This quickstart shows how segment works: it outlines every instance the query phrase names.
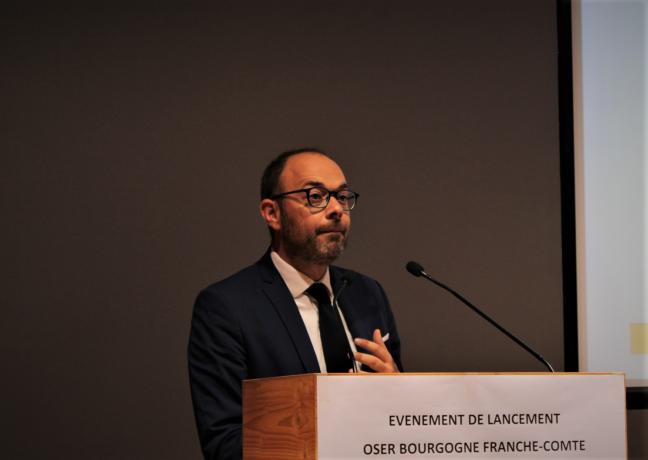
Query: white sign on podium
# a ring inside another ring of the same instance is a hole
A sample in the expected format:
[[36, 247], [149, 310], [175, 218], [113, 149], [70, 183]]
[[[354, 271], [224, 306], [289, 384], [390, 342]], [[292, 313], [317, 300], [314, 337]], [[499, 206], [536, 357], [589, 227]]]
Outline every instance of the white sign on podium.
[[624, 399], [625, 387], [623, 374], [558, 374], [416, 374], [370, 375], [355, 378], [339, 375], [321, 375], [317, 383], [317, 458], [330, 460], [382, 458], [401, 459], [430, 458], [454, 458], [487, 459], [496, 457], [569, 459], [576, 458], [626, 459], [626, 417]]

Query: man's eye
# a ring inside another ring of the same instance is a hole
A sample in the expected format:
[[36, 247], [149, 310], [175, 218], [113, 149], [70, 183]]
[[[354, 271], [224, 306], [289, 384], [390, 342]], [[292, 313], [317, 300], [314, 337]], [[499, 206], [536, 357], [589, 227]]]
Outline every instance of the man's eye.
[[318, 201], [320, 201], [324, 199], [324, 195], [321, 191], [315, 190], [311, 190], [310, 195], [311, 200]]

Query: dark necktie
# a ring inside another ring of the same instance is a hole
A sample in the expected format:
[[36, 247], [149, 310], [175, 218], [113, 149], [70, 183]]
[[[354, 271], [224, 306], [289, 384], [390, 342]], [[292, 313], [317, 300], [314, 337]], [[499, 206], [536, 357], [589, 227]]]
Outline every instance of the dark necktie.
[[352, 364], [349, 354], [349, 348], [346, 335], [337, 311], [331, 304], [327, 288], [321, 283], [314, 283], [305, 291], [316, 300], [318, 305], [319, 323], [320, 334], [328, 373], [346, 373], [352, 368]]

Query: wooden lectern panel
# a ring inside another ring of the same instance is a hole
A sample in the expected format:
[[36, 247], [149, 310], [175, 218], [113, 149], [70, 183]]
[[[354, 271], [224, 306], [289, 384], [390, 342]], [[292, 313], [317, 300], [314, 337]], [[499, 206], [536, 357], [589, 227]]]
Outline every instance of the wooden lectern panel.
[[317, 374], [243, 381], [243, 456], [245, 460], [286, 459], [315, 460], [317, 456], [317, 413], [316, 382]]

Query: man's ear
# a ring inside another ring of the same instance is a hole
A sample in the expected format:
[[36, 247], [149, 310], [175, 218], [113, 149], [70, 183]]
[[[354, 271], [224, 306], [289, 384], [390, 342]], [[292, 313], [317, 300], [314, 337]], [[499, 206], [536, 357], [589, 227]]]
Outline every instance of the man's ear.
[[279, 231], [281, 227], [280, 220], [280, 210], [279, 205], [277, 201], [266, 198], [260, 202], [260, 213], [262, 217], [270, 228], [276, 231]]

